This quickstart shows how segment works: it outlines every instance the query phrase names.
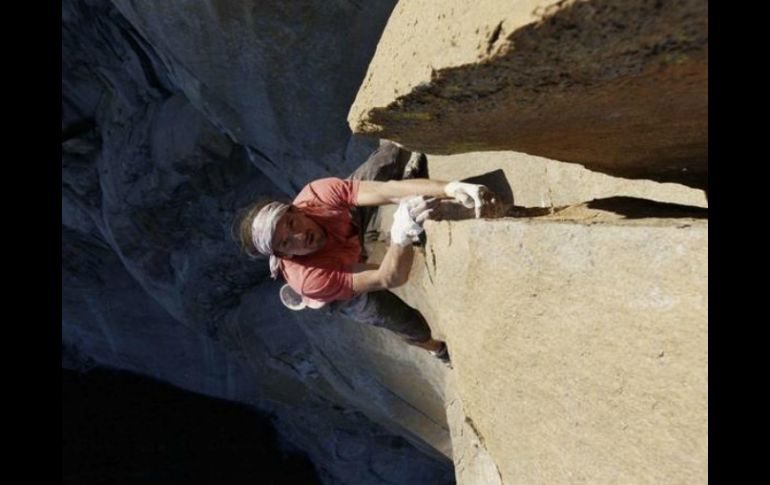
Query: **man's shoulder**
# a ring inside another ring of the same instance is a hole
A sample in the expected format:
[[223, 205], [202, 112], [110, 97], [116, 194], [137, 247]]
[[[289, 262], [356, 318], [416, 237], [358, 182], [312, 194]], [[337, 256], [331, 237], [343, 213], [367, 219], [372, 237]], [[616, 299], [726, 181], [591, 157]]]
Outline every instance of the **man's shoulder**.
[[308, 204], [321, 204], [334, 207], [343, 206], [351, 206], [355, 196], [358, 186], [356, 181], [334, 177], [327, 177], [311, 181], [303, 187], [293, 202], [295, 205]]

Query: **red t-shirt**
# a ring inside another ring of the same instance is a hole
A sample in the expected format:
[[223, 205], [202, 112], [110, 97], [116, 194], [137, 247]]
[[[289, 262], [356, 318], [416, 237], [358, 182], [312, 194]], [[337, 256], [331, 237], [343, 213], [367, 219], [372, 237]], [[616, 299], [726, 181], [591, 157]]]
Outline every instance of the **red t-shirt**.
[[291, 288], [304, 297], [324, 302], [349, 299], [353, 297], [352, 284], [352, 265], [361, 261], [361, 249], [358, 237], [358, 229], [354, 223], [349, 210], [355, 206], [359, 185], [358, 181], [335, 178], [325, 178], [311, 182], [302, 189], [292, 203], [301, 212], [320, 225], [326, 231], [327, 241], [324, 247], [315, 253], [303, 256], [281, 259], [280, 268], [285, 279]]

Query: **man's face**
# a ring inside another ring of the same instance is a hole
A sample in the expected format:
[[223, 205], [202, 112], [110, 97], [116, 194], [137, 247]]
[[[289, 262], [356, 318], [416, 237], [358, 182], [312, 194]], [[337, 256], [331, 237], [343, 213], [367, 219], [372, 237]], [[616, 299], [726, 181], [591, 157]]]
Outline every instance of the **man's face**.
[[272, 241], [274, 251], [280, 255], [287, 256], [301, 256], [313, 253], [321, 249], [326, 242], [326, 235], [323, 229], [311, 219], [299, 212], [295, 212], [292, 207], [277, 222]]

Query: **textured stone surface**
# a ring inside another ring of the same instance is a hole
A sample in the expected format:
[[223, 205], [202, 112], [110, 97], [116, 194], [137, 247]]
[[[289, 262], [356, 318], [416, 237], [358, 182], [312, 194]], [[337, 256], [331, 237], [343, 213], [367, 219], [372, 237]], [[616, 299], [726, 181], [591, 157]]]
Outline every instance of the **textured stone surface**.
[[[294, 314], [281, 306], [264, 262], [238, 256], [229, 232], [233, 212], [258, 196], [291, 196], [306, 180], [323, 175], [345, 175], [365, 158], [373, 142], [352, 138], [343, 120], [393, 3], [311, 2], [256, 4], [252, 2], [113, 2], [67, 0], [62, 6], [62, 328], [63, 366], [107, 365], [139, 372], [197, 392], [247, 403], [272, 413], [282, 439], [309, 454], [326, 483], [451, 483], [453, 457], [460, 482], [515, 483], [517, 477], [541, 477], [544, 482], [559, 482], [565, 471], [600, 477], [613, 465], [619, 482], [661, 478], [648, 469], [651, 426], [658, 426], [660, 462], [682, 464], [669, 481], [702, 477], [704, 401], [692, 397], [705, 392], [704, 221], [690, 221], [669, 210], [670, 221], [624, 220], [611, 196], [621, 195], [705, 207], [703, 194], [685, 187], [619, 179], [589, 172], [581, 167], [512, 152], [430, 157], [431, 176], [451, 180], [498, 170], [517, 206], [552, 208], [571, 205], [542, 219], [431, 223], [427, 257], [416, 257], [413, 280], [399, 294], [422, 309], [436, 336], [448, 339], [456, 370], [449, 371], [425, 352], [409, 347], [389, 333], [309, 311]], [[687, 277], [702, 301], [676, 293]], [[606, 445], [611, 438], [630, 451], [626, 461]], [[664, 208], [632, 205], [637, 217]], [[532, 286], [552, 303], [533, 305]], [[681, 421], [681, 406], [690, 404], [691, 423]], [[589, 432], [568, 434], [573, 419]], [[462, 321], [465, 314], [484, 317], [470, 326]], [[597, 450], [607, 453], [609, 459], [593, 463]], [[692, 302], [693, 316], [677, 313]], [[677, 240], [675, 234], [693, 234], [693, 240]], [[678, 267], [680, 280], [665, 271]], [[625, 281], [609, 278], [625, 270]], [[616, 398], [617, 382], [627, 382]], [[615, 424], [629, 425], [621, 435]], [[678, 377], [679, 388], [666, 387]]]
[[453, 393], [448, 397], [447, 414], [452, 437], [453, 459], [457, 484], [468, 485], [502, 485], [502, 478], [494, 460], [487, 450], [478, 433], [472, 420], [464, 410], [461, 397], [457, 395], [456, 374], [451, 373], [446, 386]]
[[696, 207], [707, 207], [707, 201], [703, 191], [672, 183], [661, 183], [649, 180], [638, 180], [616, 177], [589, 170], [578, 164], [566, 163], [516, 152], [472, 152], [446, 156], [436, 155], [429, 156], [430, 177], [441, 180], [476, 179], [494, 189], [506, 202], [525, 207], [554, 207], [570, 205], [601, 198], [620, 196], [637, 198]]
[[455, 368], [457, 391], [466, 414], [500, 472], [503, 483], [705, 483], [707, 479], [707, 385], [708, 225], [705, 219], [624, 219], [601, 214], [589, 220], [503, 219], [492, 221], [428, 222], [428, 241], [423, 257], [417, 258], [409, 284], [398, 292], [424, 313], [433, 326], [447, 339]]
[[514, 150], [561, 161], [581, 163], [593, 170], [621, 176], [682, 183], [704, 189], [708, 172], [707, 133], [708, 6], [706, 1], [658, 2], [652, 0], [524, 1], [510, 3], [484, 0], [478, 2], [411, 0], [399, 2], [393, 13], [348, 118], [354, 132], [373, 134], [424, 152], [445, 154], [489, 150]]
[[246, 146], [253, 163], [287, 194], [296, 193], [305, 183], [333, 172], [347, 174], [358, 166], [374, 144], [352, 139], [344, 119], [393, 5], [394, 0], [376, 0], [371, 2], [302, 0], [289, 2], [215, 1], [156, 1], [112, 0], [114, 4], [141, 36], [137, 42], [150, 44], [171, 81], [208, 120], [237, 143]]

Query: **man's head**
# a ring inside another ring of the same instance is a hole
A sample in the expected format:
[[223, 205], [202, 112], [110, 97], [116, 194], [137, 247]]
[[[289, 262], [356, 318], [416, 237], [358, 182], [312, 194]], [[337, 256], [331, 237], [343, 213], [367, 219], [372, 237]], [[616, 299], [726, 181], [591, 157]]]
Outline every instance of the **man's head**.
[[302, 256], [314, 253], [322, 248], [326, 242], [326, 234], [322, 227], [310, 218], [291, 206], [277, 221], [272, 236], [272, 243], [273, 251], [281, 257]]
[[322, 248], [326, 242], [326, 234], [322, 227], [291, 205], [275, 201], [263, 200], [255, 203], [243, 210], [237, 220], [238, 240], [243, 251], [254, 258], [259, 254], [269, 257], [271, 274], [275, 279], [278, 269], [278, 258], [286, 258], [310, 254]]

